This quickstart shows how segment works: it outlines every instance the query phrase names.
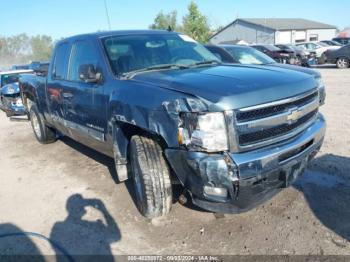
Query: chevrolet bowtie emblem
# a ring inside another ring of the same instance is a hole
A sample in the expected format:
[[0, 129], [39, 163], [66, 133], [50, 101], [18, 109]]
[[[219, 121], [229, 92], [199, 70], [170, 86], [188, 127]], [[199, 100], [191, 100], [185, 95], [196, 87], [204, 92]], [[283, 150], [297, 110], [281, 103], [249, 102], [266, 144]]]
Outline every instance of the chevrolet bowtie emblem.
[[302, 114], [302, 112], [297, 109], [294, 110], [293, 109], [287, 117], [288, 122], [289, 121], [293, 121], [293, 122], [299, 119]]

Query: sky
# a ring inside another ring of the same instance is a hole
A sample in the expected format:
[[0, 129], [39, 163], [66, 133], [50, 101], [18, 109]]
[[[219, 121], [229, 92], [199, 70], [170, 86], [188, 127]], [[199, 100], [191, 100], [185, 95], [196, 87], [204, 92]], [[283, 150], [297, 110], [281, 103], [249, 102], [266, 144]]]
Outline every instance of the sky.
[[[0, 36], [9, 36], [24, 33], [31, 35], [44, 34], [49, 35], [56, 39], [82, 33], [94, 32], [100, 30], [108, 30], [108, 23], [105, 9], [104, 0], [17, 0], [0, 0]], [[201, 12], [208, 17], [210, 24], [213, 28], [227, 25], [238, 17], [243, 18], [304, 18], [334, 25], [341, 29], [350, 25], [350, 0], [334, 0], [330, 1], [322, 0], [214, 0], [195, 0]], [[138, 0], [106, 0], [112, 30], [133, 29], [147, 29], [159, 11], [169, 12], [176, 9], [178, 13], [178, 20], [182, 22], [182, 18], [186, 11], [190, 0]]]

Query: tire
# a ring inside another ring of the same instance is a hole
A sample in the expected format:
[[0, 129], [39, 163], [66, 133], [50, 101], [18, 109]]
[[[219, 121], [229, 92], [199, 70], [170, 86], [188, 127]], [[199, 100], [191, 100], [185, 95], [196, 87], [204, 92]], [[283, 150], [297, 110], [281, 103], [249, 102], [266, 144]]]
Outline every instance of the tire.
[[37, 140], [42, 144], [47, 144], [52, 143], [56, 141], [56, 134], [54, 130], [46, 126], [42, 117], [38, 110], [36, 105], [32, 103], [29, 114], [30, 121], [33, 129], [34, 134]]
[[144, 217], [153, 218], [164, 216], [170, 212], [172, 201], [172, 189], [171, 184], [170, 171], [166, 161], [165, 161], [162, 150], [159, 144], [153, 140], [149, 138], [141, 136], [132, 136], [130, 143], [130, 161], [135, 191], [137, 208]]
[[345, 69], [350, 67], [349, 66], [350, 63], [348, 59], [344, 57], [339, 57], [341, 58], [338, 58], [336, 62], [337, 68], [341, 69]]

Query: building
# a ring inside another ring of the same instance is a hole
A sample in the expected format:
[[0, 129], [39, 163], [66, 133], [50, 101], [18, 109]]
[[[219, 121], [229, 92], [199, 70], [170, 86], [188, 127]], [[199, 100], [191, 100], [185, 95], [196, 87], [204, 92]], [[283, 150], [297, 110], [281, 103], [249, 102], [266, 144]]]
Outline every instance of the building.
[[212, 44], [221, 44], [219, 43], [241, 40], [249, 43], [270, 44], [284, 44], [311, 41], [329, 40], [335, 37], [337, 33], [337, 28], [334, 26], [309, 20], [296, 18], [268, 18], [264, 19], [258, 18], [239, 18], [234, 21], [216, 33], [209, 39]]

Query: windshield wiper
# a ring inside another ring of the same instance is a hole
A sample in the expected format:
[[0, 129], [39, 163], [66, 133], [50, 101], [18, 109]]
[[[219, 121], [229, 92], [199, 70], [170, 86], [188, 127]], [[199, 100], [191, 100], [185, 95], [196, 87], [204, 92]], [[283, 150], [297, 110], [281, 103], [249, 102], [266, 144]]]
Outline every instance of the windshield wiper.
[[121, 75], [123, 78], [130, 79], [134, 77], [136, 75], [141, 73], [155, 70], [172, 69], [185, 69], [189, 68], [189, 66], [176, 64], [164, 64], [162, 65], [157, 65], [144, 68], [128, 72], [124, 73]]
[[220, 64], [222, 63], [216, 60], [205, 60], [207, 61], [202, 61], [191, 64], [190, 66], [193, 67], [204, 65], [211, 65], [216, 64]]

